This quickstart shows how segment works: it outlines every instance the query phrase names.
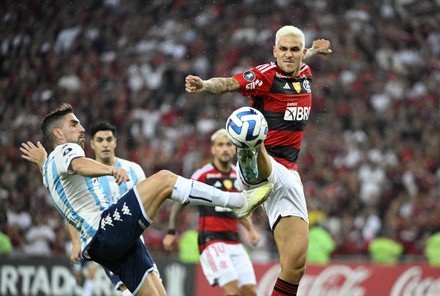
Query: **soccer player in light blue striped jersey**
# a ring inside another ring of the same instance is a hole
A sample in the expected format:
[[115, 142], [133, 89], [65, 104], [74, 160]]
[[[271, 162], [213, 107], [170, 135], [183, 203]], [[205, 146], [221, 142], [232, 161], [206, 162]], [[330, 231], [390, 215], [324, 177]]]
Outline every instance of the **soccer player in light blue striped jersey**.
[[[117, 132], [115, 126], [107, 122], [98, 122], [93, 125], [90, 130], [91, 146], [95, 153], [95, 160], [106, 165], [120, 167], [126, 171], [128, 175], [128, 181], [118, 184], [113, 176], [102, 176], [98, 178], [106, 196], [111, 196], [114, 204], [120, 197], [131, 189], [142, 180], [146, 179], [145, 173], [140, 165], [136, 163], [116, 156], [115, 152], [117, 144]], [[72, 248], [70, 256], [73, 263], [73, 271], [83, 277], [83, 268], [86, 277], [83, 284], [82, 296], [90, 296], [93, 294], [95, 277], [98, 266], [95, 262], [81, 259], [81, 242], [78, 234], [73, 226], [68, 223], [68, 228], [72, 241]], [[122, 282], [119, 277], [104, 267], [106, 273], [116, 290], [119, 290], [123, 296], [133, 295]], [[43, 147], [39, 147], [40, 152], [34, 150], [36, 158], [33, 162], [45, 162], [47, 154]]]
[[[128, 175], [128, 181], [118, 184], [113, 176], [102, 176], [98, 178], [106, 196], [111, 196], [114, 204], [122, 196], [142, 180], [146, 179], [145, 173], [140, 165], [134, 162], [116, 156], [115, 152], [117, 144], [117, 132], [115, 126], [107, 122], [100, 122], [93, 124], [90, 130], [91, 142], [91, 146], [95, 154], [95, 160], [106, 165], [120, 167], [126, 171]], [[107, 269], [103, 268], [110, 279], [116, 290], [119, 290], [123, 296], [133, 295], [122, 282], [119, 277]], [[83, 294], [88, 293], [92, 295], [94, 283], [94, 277], [89, 277], [84, 284], [84, 289]], [[88, 274], [94, 275], [96, 270], [97, 265], [93, 263], [87, 265]], [[78, 258], [80, 251], [80, 245], [77, 244], [76, 252], [71, 255]], [[73, 227], [68, 230], [73, 230]], [[149, 259], [154, 262], [152, 258]]]
[[[140, 239], [141, 234], [150, 225], [164, 201], [168, 199], [191, 205], [204, 205], [228, 207], [242, 215], [250, 213], [259, 205], [267, 199], [272, 190], [272, 184], [240, 193], [236, 192], [224, 192], [200, 182], [184, 178], [166, 170], [161, 171], [140, 182], [114, 203], [111, 196], [105, 194], [97, 178], [101, 176], [113, 176], [118, 184], [129, 181], [127, 172], [119, 167], [105, 165], [86, 157], [84, 151], [85, 131], [69, 104], [62, 104], [59, 108], [46, 115], [41, 126], [45, 139], [53, 148], [44, 163], [37, 163], [43, 176], [43, 182], [49, 192], [55, 206], [64, 219], [76, 229], [81, 238], [81, 254], [84, 258], [97, 262], [119, 276], [122, 281], [134, 295], [166, 295], [165, 289], [154, 269], [154, 263], [148, 255], [145, 246]], [[31, 142], [21, 144], [22, 158], [32, 161], [33, 149], [43, 146], [38, 142], [36, 146]]]
[[119, 167], [125, 170], [128, 175], [128, 181], [118, 184], [114, 178], [110, 176], [102, 176], [98, 178], [100, 183], [103, 188], [104, 192], [107, 196], [112, 196], [113, 202], [117, 202], [120, 197], [135, 185], [146, 178], [145, 174], [141, 166], [134, 162], [116, 156], [115, 152], [117, 144], [117, 136], [116, 127], [106, 122], [98, 122], [92, 126], [90, 130], [91, 142], [91, 146], [95, 154], [95, 160], [105, 165]]

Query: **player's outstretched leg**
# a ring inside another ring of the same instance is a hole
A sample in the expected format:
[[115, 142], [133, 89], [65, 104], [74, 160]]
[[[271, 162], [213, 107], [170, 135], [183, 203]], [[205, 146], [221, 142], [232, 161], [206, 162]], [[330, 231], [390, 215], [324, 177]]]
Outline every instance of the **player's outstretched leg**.
[[247, 217], [254, 209], [268, 198], [272, 191], [272, 184], [268, 183], [257, 188], [241, 192], [227, 192], [197, 181], [184, 178], [169, 171], [163, 170], [153, 175], [139, 183], [136, 187], [137, 192], [146, 214], [149, 219], [153, 219], [156, 215], [158, 210], [166, 199], [171, 199], [183, 204], [227, 207], [233, 210], [240, 210], [237, 214], [241, 217]]
[[272, 192], [273, 188], [273, 184], [267, 181], [266, 183], [253, 189], [247, 190], [243, 190], [242, 193], [245, 198], [245, 203], [243, 207], [238, 209], [232, 209], [233, 212], [238, 219], [243, 219], [249, 216], [256, 208], [267, 200]]

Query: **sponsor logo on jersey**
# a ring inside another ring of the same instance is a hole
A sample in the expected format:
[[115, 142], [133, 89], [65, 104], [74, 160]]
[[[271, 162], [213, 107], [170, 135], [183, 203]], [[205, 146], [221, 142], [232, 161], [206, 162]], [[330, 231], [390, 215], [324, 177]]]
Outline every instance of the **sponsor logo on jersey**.
[[116, 208], [112, 216], [114, 221], [123, 221], [121, 217], [121, 215], [118, 210], [117, 208]]
[[289, 121], [301, 121], [308, 120], [310, 113], [311, 107], [303, 107], [298, 106], [294, 107], [287, 107], [284, 116], [284, 120]]
[[212, 179], [221, 178], [222, 176], [222, 174], [220, 173], [208, 173], [207, 175], [206, 173], [206, 178], [208, 179]]
[[276, 74], [275, 72], [275, 76], [278, 78], [287, 79], [285, 78], [289, 79], [292, 79], [292, 76], [284, 75], [281, 74], [277, 72]]
[[101, 229], [106, 230], [106, 226], [108, 225], [110, 226], [114, 226], [112, 218], [110, 214], [106, 215], [108, 216], [102, 218], [101, 221], [100, 225]]
[[261, 80], [257, 79], [256, 81], [250, 83], [245, 86], [245, 90], [252, 90], [256, 88], [256, 87], [260, 87], [264, 84], [263, 83]]
[[284, 89], [289, 89], [290, 90], [291, 89], [288, 83], [286, 81], [286, 83], [283, 88]]
[[251, 70], [248, 70], [243, 73], [243, 77], [246, 81], [251, 82], [253, 82], [254, 81], [256, 76], [255, 75]]
[[303, 88], [308, 92], [306, 93], [311, 93], [311, 90], [310, 83], [306, 78], [303, 82]]
[[301, 92], [301, 86], [300, 82], [293, 82], [292, 84], [296, 92], [299, 93]]
[[122, 208], [122, 212], [124, 215], [128, 215], [132, 216], [131, 211], [130, 213], [130, 209], [127, 205], [125, 201], [124, 204]]

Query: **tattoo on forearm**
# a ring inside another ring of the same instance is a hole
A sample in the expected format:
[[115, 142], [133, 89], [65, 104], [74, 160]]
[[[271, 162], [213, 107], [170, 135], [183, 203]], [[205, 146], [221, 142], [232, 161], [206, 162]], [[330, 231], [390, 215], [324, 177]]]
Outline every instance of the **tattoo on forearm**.
[[232, 92], [238, 90], [239, 86], [238, 82], [234, 79], [228, 78], [212, 78], [205, 82], [205, 87], [204, 91], [209, 94], [214, 95], [222, 94], [228, 92]]
[[306, 54], [304, 58], [304, 60], [306, 60], [315, 55], [318, 54], [318, 49], [314, 48], [309, 48], [306, 53]]

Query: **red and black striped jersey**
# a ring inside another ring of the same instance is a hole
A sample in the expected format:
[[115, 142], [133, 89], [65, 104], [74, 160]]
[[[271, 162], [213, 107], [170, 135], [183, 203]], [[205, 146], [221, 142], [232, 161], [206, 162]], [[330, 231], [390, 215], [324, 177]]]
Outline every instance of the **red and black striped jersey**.
[[275, 63], [271, 62], [266, 64], [260, 65], [251, 69], [237, 74], [233, 76], [240, 84], [240, 93], [244, 96], [250, 96], [250, 102], [251, 106], [261, 111], [265, 117], [268, 123], [269, 131], [266, 139], [264, 143], [268, 153], [287, 168], [297, 170], [296, 163], [300, 150], [305, 128], [306, 128], [311, 110], [312, 100], [311, 88], [312, 76], [309, 66], [303, 63], [300, 68], [300, 72], [298, 76], [286, 75]]
[[[238, 222], [233, 213], [228, 208], [204, 206], [198, 206], [199, 210], [198, 241], [200, 253], [210, 244], [221, 241], [227, 243], [235, 244], [239, 243], [238, 226]], [[205, 183], [224, 191], [236, 192], [239, 191], [236, 186], [237, 176], [235, 166], [232, 165], [231, 171], [227, 173], [220, 172], [211, 162], [196, 171], [191, 178], [192, 179]]]

